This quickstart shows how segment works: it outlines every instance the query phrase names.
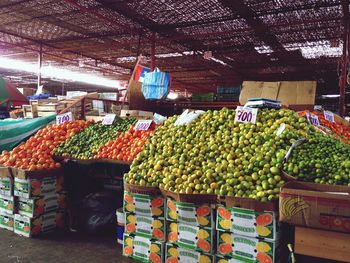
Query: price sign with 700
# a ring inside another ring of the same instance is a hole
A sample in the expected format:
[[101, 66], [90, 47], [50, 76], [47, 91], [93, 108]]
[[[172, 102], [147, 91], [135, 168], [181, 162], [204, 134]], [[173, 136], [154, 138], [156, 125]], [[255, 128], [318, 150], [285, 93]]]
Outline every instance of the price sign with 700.
[[253, 108], [238, 106], [236, 110], [235, 121], [245, 123], [247, 122], [256, 123], [257, 114], [258, 110], [257, 108]]

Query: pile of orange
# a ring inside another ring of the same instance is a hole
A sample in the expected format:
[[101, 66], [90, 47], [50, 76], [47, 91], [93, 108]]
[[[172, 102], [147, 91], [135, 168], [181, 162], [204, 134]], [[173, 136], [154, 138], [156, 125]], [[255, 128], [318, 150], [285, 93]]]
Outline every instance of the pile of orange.
[[73, 136], [90, 125], [89, 122], [78, 120], [79, 121], [66, 122], [62, 124], [48, 126], [40, 130], [33, 136], [29, 138], [26, 142], [19, 145], [9, 152], [4, 150], [0, 157], [0, 165], [3, 166], [14, 167], [30, 171], [48, 169], [53, 169], [61, 167], [60, 163], [54, 161], [52, 157], [53, 150], [60, 144]]

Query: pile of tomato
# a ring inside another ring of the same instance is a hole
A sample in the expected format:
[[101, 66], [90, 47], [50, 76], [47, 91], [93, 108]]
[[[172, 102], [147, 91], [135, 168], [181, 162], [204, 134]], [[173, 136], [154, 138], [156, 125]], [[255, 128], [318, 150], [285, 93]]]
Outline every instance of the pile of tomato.
[[[324, 118], [324, 114], [323, 113], [314, 111], [309, 113], [319, 116], [318, 117], [320, 125], [329, 129], [331, 130], [329, 132], [325, 129], [319, 128], [328, 134], [332, 135], [338, 139], [345, 143], [350, 144], [350, 126], [346, 126], [340, 123], [334, 122], [329, 121]], [[306, 112], [299, 112], [300, 115], [304, 117], [306, 116]]]
[[20, 168], [24, 170], [35, 171], [33, 170], [53, 169], [61, 167], [60, 163], [54, 161], [52, 157], [53, 150], [60, 144], [73, 136], [90, 125], [89, 122], [78, 120], [79, 121], [66, 122], [62, 124], [49, 126], [39, 130], [35, 135], [29, 138], [26, 142], [19, 145], [9, 152], [4, 150], [0, 157], [0, 165], [4, 166]]
[[120, 133], [117, 139], [110, 141], [106, 144], [100, 148], [94, 158], [101, 159], [109, 159], [118, 160], [122, 161], [129, 162], [133, 161], [134, 159], [142, 149], [144, 145], [147, 140], [151, 135], [155, 129], [155, 124], [152, 124], [149, 129], [145, 131], [135, 130], [133, 125], [126, 133]]

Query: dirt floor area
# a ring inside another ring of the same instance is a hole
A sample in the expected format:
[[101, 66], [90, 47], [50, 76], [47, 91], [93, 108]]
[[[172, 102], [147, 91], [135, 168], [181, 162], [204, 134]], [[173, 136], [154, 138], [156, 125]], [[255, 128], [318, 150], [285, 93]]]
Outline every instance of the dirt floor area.
[[[10, 231], [0, 230], [0, 263], [57, 263], [61, 262], [68, 263], [130, 263], [135, 261], [122, 256], [121, 246], [117, 244], [114, 236], [98, 236], [84, 235], [76, 233], [64, 232], [57, 232], [36, 238], [27, 238], [19, 236]], [[332, 263], [335, 261], [323, 260], [306, 257], [297, 256], [297, 263]], [[290, 262], [287, 258], [277, 261], [286, 263]]]

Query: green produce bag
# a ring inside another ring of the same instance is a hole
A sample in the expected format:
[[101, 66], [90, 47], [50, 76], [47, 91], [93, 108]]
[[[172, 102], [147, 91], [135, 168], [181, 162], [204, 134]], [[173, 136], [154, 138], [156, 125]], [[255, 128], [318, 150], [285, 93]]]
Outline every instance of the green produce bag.
[[45, 126], [52, 121], [56, 119], [56, 115], [51, 115], [49, 116], [36, 118], [34, 119], [27, 119], [5, 120], [0, 120], [0, 152], [4, 150], [10, 150], [36, 132], [36, 131]]

